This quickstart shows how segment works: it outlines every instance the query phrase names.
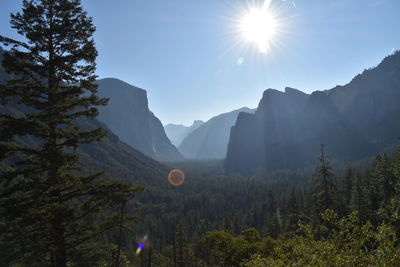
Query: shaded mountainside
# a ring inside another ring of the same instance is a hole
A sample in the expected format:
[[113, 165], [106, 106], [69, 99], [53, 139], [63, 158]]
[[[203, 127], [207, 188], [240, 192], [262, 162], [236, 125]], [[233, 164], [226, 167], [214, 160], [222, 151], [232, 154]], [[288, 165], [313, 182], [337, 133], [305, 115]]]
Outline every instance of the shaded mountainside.
[[319, 154], [319, 144], [325, 144], [330, 158], [341, 161], [351, 161], [374, 155], [396, 142], [400, 134], [400, 52], [387, 57], [376, 67], [365, 71], [354, 78], [349, 84], [324, 91], [316, 91], [311, 94], [307, 94], [291, 88], [286, 88], [285, 92], [269, 89], [265, 91], [255, 114], [239, 114], [236, 124], [232, 127], [225, 164], [228, 172], [236, 172], [244, 174], [252, 174], [257, 168], [270, 169], [281, 169], [305, 167], [314, 163]]
[[164, 161], [184, 159], [176, 148], [169, 140], [164, 131], [162, 124], [148, 108], [148, 103], [147, 94], [145, 90], [135, 87], [117, 79], [108, 78], [97, 81], [99, 86], [98, 91], [98, 96], [109, 98], [109, 102], [107, 106], [99, 108], [100, 114], [97, 119], [106, 124], [114, 133], [118, 135], [120, 139], [141, 152], [157, 160]]
[[175, 124], [168, 124], [164, 126], [164, 129], [166, 134], [171, 141], [171, 143], [175, 145], [175, 146], [179, 146], [183, 140], [188, 135], [202, 125], [204, 122], [200, 120], [195, 120], [191, 126], [187, 126]]
[[226, 152], [229, 139], [229, 135], [230, 129], [234, 124], [240, 112], [246, 112], [251, 113], [255, 111], [246, 107], [219, 115], [212, 118], [188, 135], [182, 142], [178, 149], [185, 157], [192, 159], [199, 159], [222, 158], [226, 157]]
[[[88, 130], [100, 127], [106, 131], [107, 135], [101, 141], [89, 144], [80, 145], [76, 152], [77, 152], [80, 158], [80, 162], [84, 170], [89, 170], [93, 171], [104, 170], [107, 176], [113, 179], [121, 179], [127, 182], [132, 182], [136, 184], [144, 185], [156, 183], [163, 181], [168, 171], [166, 166], [148, 157], [124, 143], [102, 123], [97, 120], [89, 119], [81, 119], [76, 122], [83, 129]], [[10, 103], [5, 106], [0, 104], [0, 112], [20, 117], [25, 115], [23, 114], [28, 111], [15, 103]], [[34, 146], [40, 140], [30, 137], [21, 137], [16, 140]]]
[[79, 151], [82, 164], [85, 168], [88, 168], [100, 170], [104, 169], [110, 178], [117, 178], [129, 182], [133, 182], [140, 185], [146, 185], [163, 182], [168, 172], [168, 168], [164, 165], [143, 154], [124, 143], [102, 123], [96, 120], [82, 120], [81, 123], [90, 128], [102, 127], [106, 130], [107, 136], [99, 142], [92, 144], [87, 144], [79, 146]]

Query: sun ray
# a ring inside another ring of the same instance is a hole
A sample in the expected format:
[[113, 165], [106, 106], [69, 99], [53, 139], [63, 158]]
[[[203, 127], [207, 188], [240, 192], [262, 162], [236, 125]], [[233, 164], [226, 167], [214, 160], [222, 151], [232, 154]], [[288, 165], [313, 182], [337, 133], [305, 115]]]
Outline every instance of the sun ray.
[[[270, 65], [273, 60], [273, 55], [291, 53], [285, 49], [291, 49], [290, 42], [296, 39], [297, 33], [292, 31], [293, 23], [297, 15], [289, 1], [255, 0], [248, 0], [239, 4], [235, 4], [229, 1], [225, 2], [227, 6], [231, 11], [229, 16], [222, 17], [230, 27], [222, 36], [223, 40], [221, 43], [221, 52], [215, 60], [219, 61], [227, 55], [234, 53], [236, 57], [232, 60], [235, 64], [241, 56], [245, 59], [244, 63], [247, 65], [257, 62], [262, 62]], [[272, 30], [267, 34], [271, 37], [266, 41], [262, 38], [254, 37], [255, 41], [250, 41], [244, 33], [244, 18], [254, 11], [265, 12], [272, 18], [273, 22]]]

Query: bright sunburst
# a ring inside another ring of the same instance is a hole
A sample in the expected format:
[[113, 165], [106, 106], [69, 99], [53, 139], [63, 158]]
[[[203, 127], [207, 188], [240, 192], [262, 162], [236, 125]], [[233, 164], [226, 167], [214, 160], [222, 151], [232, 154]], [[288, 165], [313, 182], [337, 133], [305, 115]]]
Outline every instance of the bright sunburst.
[[267, 53], [269, 50], [270, 44], [273, 40], [277, 31], [278, 26], [278, 22], [274, 16], [273, 12], [269, 7], [271, 1], [266, 0], [263, 6], [254, 6], [250, 7], [248, 11], [243, 16], [240, 21], [239, 25], [239, 29], [244, 39], [248, 42], [255, 44], [261, 53]]

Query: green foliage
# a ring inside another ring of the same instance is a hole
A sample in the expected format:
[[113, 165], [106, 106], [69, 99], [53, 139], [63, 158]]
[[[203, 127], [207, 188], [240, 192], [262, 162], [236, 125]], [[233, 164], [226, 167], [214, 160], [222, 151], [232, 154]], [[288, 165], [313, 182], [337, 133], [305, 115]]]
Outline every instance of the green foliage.
[[337, 194], [337, 190], [335, 182], [333, 176], [332, 168], [325, 158], [324, 154], [323, 145], [321, 145], [321, 156], [319, 160], [321, 164], [316, 171], [316, 176], [314, 182], [314, 189], [313, 200], [314, 210], [315, 214], [319, 214], [327, 209], [332, 209], [337, 210], [338, 206]]
[[256, 231], [252, 230], [245, 230], [245, 236], [236, 237], [224, 231], [217, 231], [209, 232], [195, 244], [195, 251], [197, 256], [202, 259], [207, 266], [239, 266], [242, 261], [249, 258], [251, 254], [257, 251], [259, 244], [255, 244], [245, 239], [248, 238], [253, 239], [254, 237], [258, 237]]
[[[394, 194], [380, 186], [375, 190], [373, 186], [376, 173], [380, 173], [380, 179], [387, 180], [386, 176], [393, 177], [393, 190], [399, 192], [399, 170], [400, 156], [398, 151], [392, 156], [387, 156], [384, 168], [375, 162], [369, 169], [344, 168], [342, 172], [337, 171], [335, 175], [342, 175], [340, 189], [333, 203], [336, 203], [337, 210], [327, 208], [316, 215], [316, 210], [306, 208], [316, 206], [307, 204], [307, 199], [315, 199], [315, 191], [310, 191], [310, 180], [281, 178], [280, 182], [269, 176], [248, 179], [242, 184], [242, 178], [228, 177], [220, 177], [208, 180], [203, 177], [192, 174], [187, 176], [197, 181], [189, 182], [175, 200], [179, 199], [176, 214], [182, 214], [179, 210], [179, 206], [186, 203], [181, 197], [193, 191], [188, 188], [199, 189], [203, 186], [206, 193], [201, 195], [202, 203], [207, 203], [204, 209], [210, 212], [196, 218], [208, 218], [197, 223], [203, 226], [208, 219], [207, 229], [211, 230], [203, 234], [199, 232], [200, 238], [194, 239], [188, 246], [194, 248], [197, 264], [205, 266], [384, 266], [395, 266], [400, 259], [399, 242], [399, 194]], [[226, 229], [229, 221], [233, 221], [235, 230], [231, 231], [215, 231], [214, 229]], [[251, 218], [262, 218], [262, 227], [258, 227], [257, 220]], [[221, 222], [212, 225], [211, 217]], [[329, 169], [328, 175], [332, 178], [333, 170]], [[185, 209], [190, 211], [189, 207], [194, 204], [188, 204]], [[193, 196], [190, 203], [197, 203]], [[226, 199], [217, 199], [222, 195]], [[376, 198], [377, 206], [373, 205]], [[242, 202], [235, 202], [238, 198]], [[279, 217], [279, 210], [283, 211]], [[188, 221], [188, 228], [192, 224]], [[382, 170], [377, 172], [376, 167]], [[261, 199], [266, 202], [259, 203]]]
[[383, 224], [377, 227], [372, 226], [370, 223], [360, 224], [356, 212], [339, 220], [336, 214], [331, 210], [327, 210], [322, 215], [323, 219], [333, 224], [337, 228], [330, 233], [330, 237], [325, 239], [317, 240], [310, 226], [304, 225], [301, 226], [302, 234], [287, 240], [281, 239], [276, 242], [272, 253], [263, 257], [261, 254], [254, 254], [249, 261], [248, 260], [243, 266], [363, 266], [396, 266], [400, 259], [400, 251], [395, 244], [397, 240], [393, 228], [387, 225]]
[[292, 188], [285, 202], [284, 211], [284, 216], [285, 220], [284, 231], [289, 234], [297, 231], [299, 222], [300, 222], [302, 216], [301, 211], [301, 204], [299, 200], [299, 198], [295, 190]]
[[355, 177], [357, 174], [351, 166], [348, 166], [345, 171], [345, 173], [341, 178], [339, 184], [338, 192], [340, 196], [340, 208], [339, 213], [342, 214], [346, 214], [348, 211], [347, 207], [351, 204], [350, 203], [352, 197], [353, 181]]
[[[96, 96], [95, 71], [97, 53], [92, 36], [95, 30], [91, 18], [83, 11], [79, 0], [24, 0], [22, 12], [11, 15], [11, 25], [27, 42], [21, 42], [0, 36], [0, 41], [7, 46], [11, 45], [11, 51], [4, 54], [3, 67], [10, 75], [10, 79], [0, 86], [0, 97], [5, 108], [0, 111], [0, 158], [4, 167], [0, 171], [0, 258], [4, 264], [21, 263], [31, 266], [65, 266], [69, 263], [82, 263], [93, 264], [106, 255], [92, 254], [94, 250], [101, 251], [106, 248], [99, 235], [115, 226], [119, 217], [112, 214], [113, 210], [133, 197], [141, 188], [115, 180], [105, 179], [102, 172], [90, 172], [82, 168], [76, 150], [80, 145], [99, 141], [105, 134], [101, 128], [86, 129], [78, 123], [83, 119], [94, 119], [98, 114], [96, 106], [105, 105], [107, 101]], [[20, 112], [9, 112], [12, 105], [18, 106]]]
[[254, 228], [248, 228], [244, 230], [243, 230], [241, 234], [244, 239], [245, 240], [250, 243], [252, 243], [259, 242], [261, 238], [260, 237], [260, 233]]

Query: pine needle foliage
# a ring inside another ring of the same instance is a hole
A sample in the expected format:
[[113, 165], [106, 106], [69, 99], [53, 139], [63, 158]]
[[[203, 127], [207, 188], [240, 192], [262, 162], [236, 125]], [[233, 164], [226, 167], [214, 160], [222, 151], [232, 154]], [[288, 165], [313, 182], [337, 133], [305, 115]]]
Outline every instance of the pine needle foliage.
[[79, 263], [84, 257], [89, 267], [100, 259], [87, 259], [88, 252], [104, 246], [100, 234], [112, 228], [116, 223], [117, 217], [110, 212], [133, 197], [141, 188], [115, 180], [106, 179], [103, 172], [90, 173], [80, 167], [78, 155], [75, 151], [80, 145], [99, 141], [105, 134], [101, 128], [93, 129], [82, 127], [82, 121], [94, 119], [98, 114], [97, 106], [106, 105], [108, 99], [98, 98], [95, 73], [97, 52], [93, 36], [95, 29], [92, 19], [83, 9], [79, 0], [24, 0], [21, 12], [11, 14], [11, 25], [18, 33], [23, 41], [17, 41], [0, 35], [0, 41], [11, 49], [4, 56], [3, 66], [12, 78], [0, 87], [0, 98], [3, 105], [17, 105], [24, 111], [23, 115], [4, 112], [0, 113], [0, 158], [2, 162], [0, 186], [0, 257], [3, 264], [21, 263], [30, 266], [66, 266], [73, 263]]

